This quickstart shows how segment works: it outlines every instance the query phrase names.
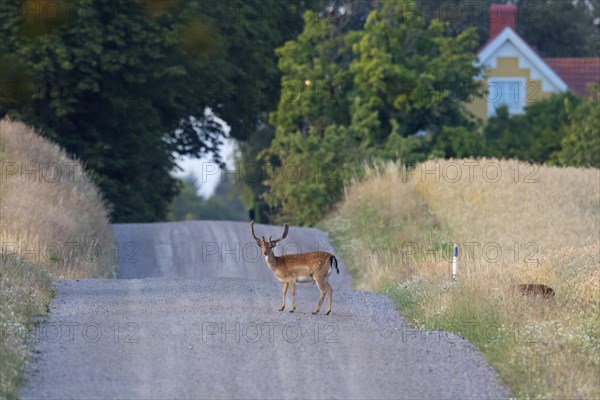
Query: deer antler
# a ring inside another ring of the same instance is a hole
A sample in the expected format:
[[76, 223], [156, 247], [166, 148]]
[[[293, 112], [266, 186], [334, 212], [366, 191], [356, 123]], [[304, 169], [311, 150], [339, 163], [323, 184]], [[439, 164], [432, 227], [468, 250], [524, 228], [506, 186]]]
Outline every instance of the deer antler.
[[260, 239], [255, 235], [254, 228], [254, 221], [251, 221], [250, 226], [251, 233], [254, 239], [258, 242], [260, 242]]
[[280, 238], [272, 241], [270, 237], [270, 242], [273, 244], [277, 243], [282, 240], [286, 238], [288, 233], [289, 227], [287, 223], [284, 226], [284, 232], [282, 237]]
[[[273, 241], [272, 236], [269, 237], [269, 242], [273, 244], [275, 244], [282, 240], [286, 238], [289, 230], [289, 227], [287, 223], [284, 226], [284, 232], [282, 237]], [[257, 242], [258, 242], [262, 241], [255, 235], [254, 228], [254, 221], [251, 221], [250, 226], [251, 233], [253, 237]], [[264, 242], [266, 242], [265, 238], [263, 235], [262, 240]]]

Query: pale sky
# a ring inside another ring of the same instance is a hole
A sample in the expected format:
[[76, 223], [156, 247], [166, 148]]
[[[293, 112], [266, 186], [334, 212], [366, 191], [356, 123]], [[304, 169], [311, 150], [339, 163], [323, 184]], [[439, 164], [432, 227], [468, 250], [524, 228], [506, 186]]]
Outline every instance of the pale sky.
[[[188, 157], [177, 157], [177, 164], [184, 170], [180, 171], [174, 171], [173, 175], [182, 178], [192, 173], [197, 179], [200, 185], [200, 189], [197, 193], [206, 198], [210, 197], [221, 179], [221, 171], [216, 163], [211, 162], [211, 157], [196, 158]], [[223, 141], [223, 145], [219, 146], [219, 152], [226, 165], [228, 171], [234, 170], [235, 141], [228, 138], [230, 130], [230, 126], [224, 121], [213, 114], [213, 118], [222, 125], [226, 137]], [[212, 114], [212, 110], [207, 107], [205, 114]]]
[[[177, 171], [173, 174], [178, 177], [184, 177], [191, 173], [197, 178], [200, 185], [199, 195], [208, 198], [214, 191], [221, 178], [221, 172], [216, 163], [210, 162], [210, 157], [201, 158], [179, 157], [177, 163], [184, 171]], [[232, 139], [224, 139], [224, 143], [220, 148], [220, 152], [226, 164], [229, 171], [234, 170], [234, 161], [235, 141]]]

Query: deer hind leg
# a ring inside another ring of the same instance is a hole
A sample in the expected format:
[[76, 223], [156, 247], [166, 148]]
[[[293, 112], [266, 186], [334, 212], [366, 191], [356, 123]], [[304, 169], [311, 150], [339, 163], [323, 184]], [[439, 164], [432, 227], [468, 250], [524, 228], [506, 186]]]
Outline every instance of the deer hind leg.
[[294, 312], [296, 308], [295, 301], [296, 286], [294, 281], [292, 281], [289, 283], [291, 287], [292, 307], [290, 311], [292, 313]]
[[289, 284], [286, 282], [284, 282], [282, 288], [282, 303], [279, 309], [279, 311], [283, 311], [285, 307], [286, 297], [287, 291]]
[[326, 291], [328, 291], [329, 296], [329, 302], [327, 312], [326, 310], [325, 315], [329, 315], [331, 313], [332, 303], [332, 294], [333, 290], [330, 284], [326, 281], [325, 282]]
[[319, 313], [321, 307], [326, 293], [326, 290], [324, 286], [324, 282], [319, 282], [319, 280], [315, 279], [315, 281], [319, 289], [320, 293], [320, 297], [317, 306], [313, 312], [313, 314], [315, 314]]

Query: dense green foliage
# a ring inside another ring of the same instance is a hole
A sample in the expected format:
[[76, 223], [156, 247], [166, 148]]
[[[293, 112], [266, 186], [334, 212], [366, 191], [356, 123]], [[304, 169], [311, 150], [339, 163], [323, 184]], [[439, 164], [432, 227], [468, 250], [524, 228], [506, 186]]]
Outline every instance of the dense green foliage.
[[477, 89], [473, 78], [479, 71], [473, 64], [477, 38], [473, 29], [469, 29], [454, 37], [444, 35], [446, 25], [436, 20], [427, 24], [419, 14], [405, 11], [404, 2], [387, 2], [371, 12], [362, 29], [341, 30], [336, 24], [309, 11], [305, 15], [305, 30], [296, 38], [277, 50], [282, 77], [282, 95], [276, 112], [271, 115], [270, 122], [276, 127], [275, 136], [269, 148], [262, 153], [262, 160], [266, 162], [271, 173], [265, 182], [268, 190], [264, 197], [279, 219], [302, 225], [315, 223], [340, 196], [344, 181], [355, 172], [358, 161], [383, 154], [393, 156], [412, 152], [427, 146], [426, 139], [414, 137], [417, 132], [426, 132], [430, 139], [438, 134], [444, 126], [466, 126], [468, 122], [461, 110], [461, 102]]
[[561, 141], [561, 149], [553, 154], [553, 161], [560, 165], [591, 167], [600, 168], [600, 86], [596, 86], [593, 91], [593, 96], [585, 99], [578, 104], [573, 104], [569, 102], [565, 103], [567, 111], [569, 123], [564, 127], [564, 135]]
[[528, 106], [524, 114], [510, 117], [505, 108], [499, 109], [496, 117], [490, 119], [483, 130], [483, 155], [502, 158], [515, 158], [541, 164], [546, 163], [565, 166], [588, 166], [600, 168], [600, 105], [598, 101], [598, 87], [595, 87], [593, 97], [583, 99], [568, 93], [556, 94], [546, 99]]
[[519, 15], [524, 23], [517, 22], [517, 32], [544, 57], [600, 57], [599, 37], [599, 26], [594, 22], [600, 11], [600, 3], [596, 0], [589, 1], [581, 0], [575, 1], [553, 0], [519, 0], [516, 5], [522, 9]]
[[244, 140], [278, 99], [278, 73], [273, 49], [295, 34], [302, 24], [298, 2], [270, 2], [268, 7], [231, 0], [210, 4], [199, 1], [155, 0], [85, 0], [74, 2], [64, 0], [16, 0], [1, 4], [0, 40], [2, 95], [0, 106], [0, 116], [7, 114], [34, 126], [85, 162], [113, 208], [113, 221], [148, 221], [164, 219], [170, 202], [177, 191], [176, 181], [170, 174], [174, 166], [174, 155], [199, 155], [214, 153], [223, 134], [223, 127], [213, 116], [221, 117], [231, 128], [231, 137]]
[[532, 104], [526, 107], [526, 112], [521, 115], [509, 116], [506, 108], [498, 109], [497, 116], [490, 118], [484, 130], [484, 134], [486, 142], [486, 155], [491, 157], [504, 158], [515, 158], [537, 163], [543, 163], [549, 160], [552, 154], [560, 149], [562, 140], [565, 134], [564, 130], [569, 118], [566, 107], [566, 101], [575, 106], [581, 100], [569, 93], [563, 93], [554, 95], [547, 99]]

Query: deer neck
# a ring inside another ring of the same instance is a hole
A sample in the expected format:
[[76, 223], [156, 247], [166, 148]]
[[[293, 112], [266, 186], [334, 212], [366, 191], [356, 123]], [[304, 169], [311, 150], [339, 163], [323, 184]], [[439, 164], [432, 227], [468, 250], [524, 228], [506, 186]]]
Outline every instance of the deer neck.
[[273, 251], [270, 251], [265, 257], [265, 259], [270, 269], [274, 271], [276, 268], [278, 259], [279, 258], [274, 255]]

